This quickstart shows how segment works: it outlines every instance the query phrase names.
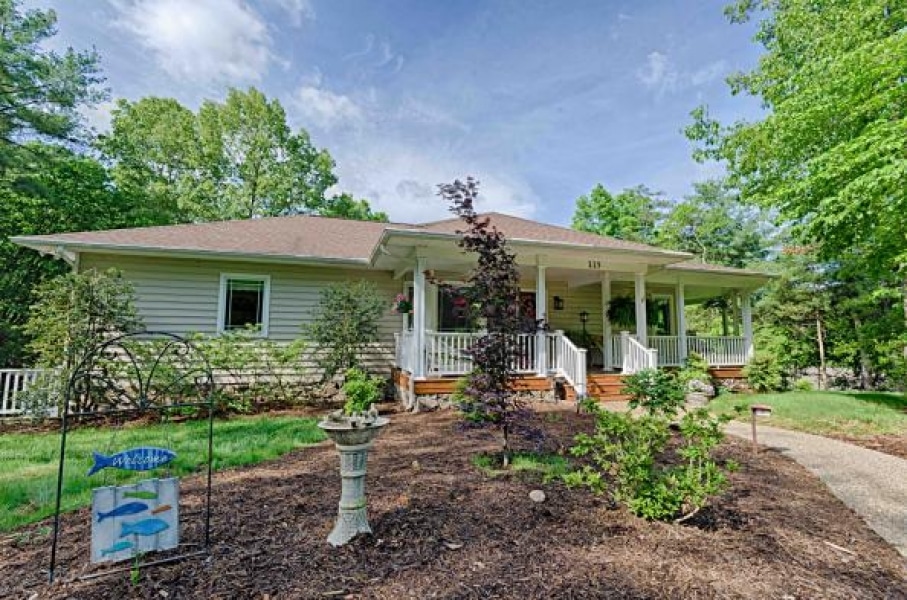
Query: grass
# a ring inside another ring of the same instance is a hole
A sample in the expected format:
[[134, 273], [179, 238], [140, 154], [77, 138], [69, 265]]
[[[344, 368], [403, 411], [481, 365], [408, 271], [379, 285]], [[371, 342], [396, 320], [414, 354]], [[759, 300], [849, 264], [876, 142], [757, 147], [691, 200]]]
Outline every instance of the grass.
[[[90, 504], [91, 488], [129, 483], [151, 477], [180, 476], [204, 469], [207, 447], [207, 420], [168, 424], [77, 429], [68, 433], [62, 504], [64, 511]], [[8, 531], [53, 515], [60, 443], [60, 433], [0, 434], [0, 531]], [[214, 469], [221, 469], [253, 464], [276, 458], [296, 448], [323, 440], [324, 436], [313, 419], [261, 415], [214, 422]], [[153, 471], [153, 475], [105, 468], [91, 477], [85, 476], [92, 463], [92, 451], [110, 454], [141, 445], [167, 447], [177, 452], [177, 458], [167, 466]]]
[[479, 454], [472, 457], [471, 461], [474, 466], [491, 478], [509, 473], [539, 473], [545, 481], [559, 477], [570, 470], [570, 463], [565, 457], [553, 454], [542, 454], [525, 452], [512, 454], [508, 468], [502, 468], [500, 455]]
[[773, 409], [771, 417], [761, 417], [759, 423], [824, 435], [846, 435], [860, 437], [879, 435], [907, 435], [907, 398], [904, 394], [864, 392], [828, 392], [812, 391], [740, 396], [728, 395], [715, 398], [708, 407], [715, 412], [726, 412], [740, 405], [745, 411], [738, 419], [750, 420], [748, 405], [757, 403], [770, 405]]

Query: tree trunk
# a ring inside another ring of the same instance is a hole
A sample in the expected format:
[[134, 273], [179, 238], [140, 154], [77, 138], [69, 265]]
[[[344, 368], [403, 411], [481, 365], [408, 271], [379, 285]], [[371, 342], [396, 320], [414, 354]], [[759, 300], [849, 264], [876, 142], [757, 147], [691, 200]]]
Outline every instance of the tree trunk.
[[858, 317], [852, 317], [859, 349], [859, 374], [860, 388], [865, 390], [870, 388], [871, 361], [867, 352], [862, 331], [862, 320]]
[[827, 390], [827, 372], [825, 356], [825, 347], [823, 329], [821, 317], [817, 315], [816, 320], [816, 336], [818, 348], [820, 364], [819, 365], [819, 390]]
[[[907, 328], [907, 276], [902, 281], [901, 287], [902, 291], [902, 303], [904, 315], [905, 323], [905, 328]], [[905, 345], [903, 349], [903, 355], [905, 360], [907, 360], [907, 345]], [[902, 265], [901, 268], [902, 271], [907, 271], [907, 265]]]

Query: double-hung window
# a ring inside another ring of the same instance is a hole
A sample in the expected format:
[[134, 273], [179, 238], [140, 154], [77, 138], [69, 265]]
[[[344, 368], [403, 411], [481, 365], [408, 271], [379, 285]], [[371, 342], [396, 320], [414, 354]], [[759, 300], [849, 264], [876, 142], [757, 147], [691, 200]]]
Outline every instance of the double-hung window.
[[263, 336], [268, 336], [270, 285], [270, 277], [261, 275], [235, 274], [222, 274], [220, 280], [220, 290], [218, 316], [218, 332], [242, 330], [251, 328], [256, 330]]

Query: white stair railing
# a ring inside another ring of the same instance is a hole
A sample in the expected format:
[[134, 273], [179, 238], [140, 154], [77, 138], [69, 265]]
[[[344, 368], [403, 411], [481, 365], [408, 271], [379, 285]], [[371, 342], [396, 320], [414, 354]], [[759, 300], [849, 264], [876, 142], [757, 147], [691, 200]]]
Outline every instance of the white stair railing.
[[555, 337], [556, 371], [565, 378], [575, 390], [578, 399], [584, 398], [587, 392], [586, 387], [587, 382], [586, 371], [586, 350], [576, 346], [564, 335], [563, 331], [556, 331]]
[[649, 368], [656, 368], [658, 363], [657, 350], [649, 349], [644, 346], [636, 339], [630, 336], [628, 332], [621, 332], [621, 347], [623, 360], [622, 369], [623, 374], [633, 374], [641, 370]]

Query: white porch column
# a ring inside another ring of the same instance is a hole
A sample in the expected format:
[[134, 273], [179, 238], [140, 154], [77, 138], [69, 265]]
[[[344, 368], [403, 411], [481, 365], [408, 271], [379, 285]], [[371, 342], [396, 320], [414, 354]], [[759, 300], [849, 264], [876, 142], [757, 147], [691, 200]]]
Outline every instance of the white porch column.
[[413, 299], [413, 307], [414, 315], [413, 330], [414, 346], [413, 350], [414, 370], [414, 377], [421, 378], [425, 376], [425, 339], [426, 317], [426, 301], [425, 258], [417, 257], [413, 277], [414, 284]]
[[754, 352], [751, 298], [749, 292], [744, 292], [741, 297], [742, 328], [743, 328], [744, 345], [747, 359], [751, 358]]
[[635, 273], [635, 303], [636, 331], [637, 339], [643, 346], [647, 347], [647, 334], [645, 284], [645, 273]]
[[602, 354], [603, 352], [603, 366], [606, 371], [611, 369], [613, 365], [612, 346], [611, 338], [612, 336], [612, 326], [608, 318], [608, 309], [611, 298], [611, 277], [610, 272], [605, 271], [602, 275], [601, 287], [602, 309], [603, 337]]
[[538, 264], [536, 278], [536, 318], [543, 326], [537, 330], [536, 341], [536, 352], [537, 374], [541, 376], [547, 376], [548, 372], [547, 367], [547, 339], [546, 330], [544, 327], [547, 323], [547, 301], [546, 278], [546, 267]]
[[676, 306], [676, 316], [679, 356], [682, 361], [685, 361], [688, 355], [688, 350], [686, 330], [685, 307], [685, 285], [679, 281], [676, 286], [675, 296]]

